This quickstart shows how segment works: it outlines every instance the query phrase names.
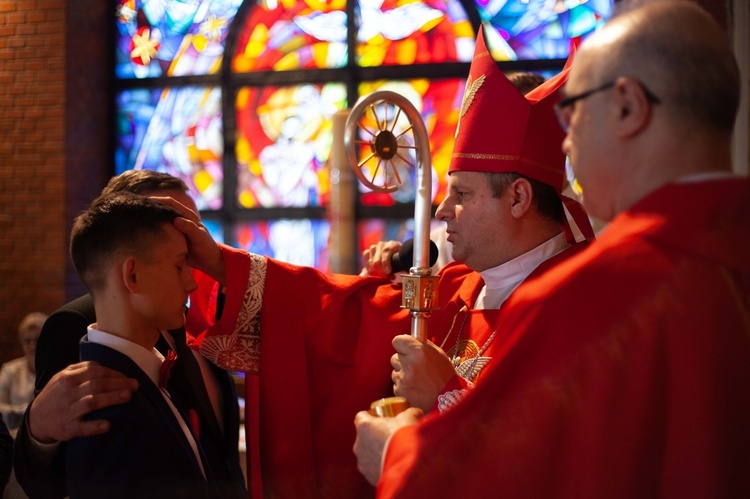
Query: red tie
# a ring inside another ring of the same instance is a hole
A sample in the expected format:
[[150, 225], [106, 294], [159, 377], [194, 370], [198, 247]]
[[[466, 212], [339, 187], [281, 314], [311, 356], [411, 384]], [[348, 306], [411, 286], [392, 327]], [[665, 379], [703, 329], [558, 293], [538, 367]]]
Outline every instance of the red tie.
[[[178, 357], [173, 350], [169, 349], [165, 358], [160, 367], [159, 378], [159, 388], [167, 391], [167, 385], [171, 377], [172, 370]], [[200, 422], [196, 411], [190, 408], [186, 418], [196, 438], [200, 439]]]
[[171, 377], [171, 371], [177, 359], [177, 356], [174, 351], [170, 349], [160, 367], [159, 376], [159, 388], [166, 390], [168, 382]]
[[190, 425], [194, 435], [196, 439], [200, 439], [200, 421], [197, 412], [193, 409], [188, 409], [188, 421]]

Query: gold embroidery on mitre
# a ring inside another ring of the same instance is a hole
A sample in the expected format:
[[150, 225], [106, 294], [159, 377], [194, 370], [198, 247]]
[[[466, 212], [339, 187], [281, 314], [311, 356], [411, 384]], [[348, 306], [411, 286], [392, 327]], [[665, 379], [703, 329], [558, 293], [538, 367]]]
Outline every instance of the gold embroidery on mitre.
[[452, 158], [475, 159], [492, 160], [496, 160], [517, 161], [521, 159], [520, 156], [514, 155], [488, 154], [480, 153], [454, 153]]
[[459, 118], [455, 134], [457, 138], [460, 128], [461, 120], [468, 110], [472, 103], [476, 94], [483, 84], [486, 78], [487, 77], [483, 74], [473, 81], [471, 75], [468, 76], [466, 83], [465, 91], [459, 115]]
[[452, 157], [459, 159], [499, 160], [504, 161], [518, 161], [561, 176], [562, 174], [559, 169], [547, 165], [527, 158], [516, 155], [488, 154], [484, 153], [453, 153]]

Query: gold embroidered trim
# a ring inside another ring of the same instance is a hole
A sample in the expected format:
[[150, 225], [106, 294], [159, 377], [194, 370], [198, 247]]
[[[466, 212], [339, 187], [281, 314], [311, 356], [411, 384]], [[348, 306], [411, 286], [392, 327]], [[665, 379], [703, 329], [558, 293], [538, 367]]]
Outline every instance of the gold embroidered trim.
[[260, 362], [260, 314], [265, 284], [267, 267], [266, 258], [260, 255], [249, 254], [251, 264], [248, 284], [238, 318], [236, 328], [231, 335], [212, 336], [204, 339], [199, 350], [204, 356], [222, 368], [252, 374], [258, 374]]
[[454, 153], [452, 158], [461, 159], [495, 160], [512, 161], [517, 161], [534, 166], [558, 175], [562, 174], [559, 169], [554, 168], [539, 162], [534, 161], [517, 155], [485, 154], [486, 153]]

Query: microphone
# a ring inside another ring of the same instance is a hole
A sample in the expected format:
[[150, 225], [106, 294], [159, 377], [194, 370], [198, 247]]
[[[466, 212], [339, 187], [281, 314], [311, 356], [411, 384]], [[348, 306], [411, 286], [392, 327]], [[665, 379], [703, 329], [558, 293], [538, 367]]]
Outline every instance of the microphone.
[[[413, 243], [414, 244], [413, 238], [405, 241], [397, 253], [394, 253], [391, 257], [392, 273], [405, 271], [408, 272], [413, 265], [414, 253]], [[429, 267], [432, 267], [437, 261], [439, 252], [436, 244], [430, 239], [429, 263]]]

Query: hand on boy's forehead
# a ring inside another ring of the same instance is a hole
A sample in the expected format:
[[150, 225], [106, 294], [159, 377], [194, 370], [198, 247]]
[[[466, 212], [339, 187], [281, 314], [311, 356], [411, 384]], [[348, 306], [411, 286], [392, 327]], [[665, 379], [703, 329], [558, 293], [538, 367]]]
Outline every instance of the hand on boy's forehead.
[[169, 237], [168, 242], [170, 250], [170, 253], [173, 257], [185, 259], [189, 258], [189, 249], [187, 236], [172, 225], [167, 225], [166, 229]]
[[164, 196], [150, 196], [150, 198], [168, 205], [180, 212], [184, 218], [188, 219], [196, 223], [200, 223], [201, 220], [196, 205], [190, 196], [184, 195], [181, 200], [176, 197]]

